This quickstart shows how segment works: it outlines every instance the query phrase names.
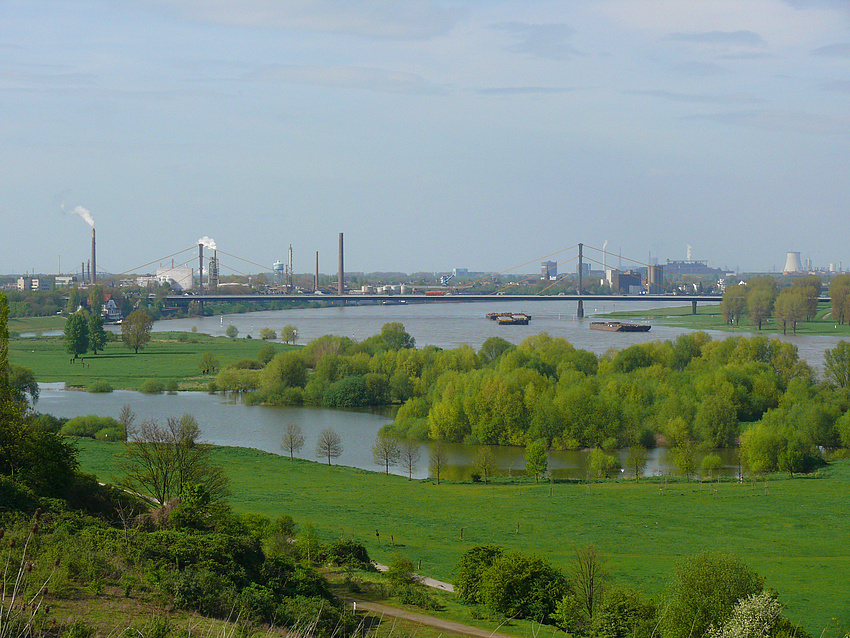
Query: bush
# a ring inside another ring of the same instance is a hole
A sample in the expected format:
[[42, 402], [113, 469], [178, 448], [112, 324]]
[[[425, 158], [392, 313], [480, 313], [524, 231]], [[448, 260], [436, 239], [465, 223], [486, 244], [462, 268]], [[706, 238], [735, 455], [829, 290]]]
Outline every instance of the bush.
[[343, 565], [356, 568], [366, 570], [374, 569], [365, 547], [361, 541], [343, 539], [332, 542], [328, 547], [326, 553], [327, 553], [328, 561], [338, 566]]
[[104, 381], [95, 381], [88, 386], [87, 391], [91, 393], [110, 393], [114, 391], [114, 389], [108, 382]]
[[174, 605], [179, 608], [200, 613], [204, 615], [216, 617], [226, 617], [230, 612], [237, 597], [236, 587], [227, 578], [208, 569], [194, 566], [190, 566], [178, 575], [173, 581], [172, 590]]
[[166, 384], [165, 388], [169, 394], [176, 394], [179, 388], [177, 379], [170, 379]]
[[246, 358], [231, 363], [226, 366], [226, 369], [245, 370], [260, 370], [265, 366], [259, 361], [254, 359]]
[[352, 635], [359, 621], [353, 614], [347, 613], [341, 605], [332, 603], [322, 598], [298, 596], [294, 598], [284, 600], [277, 608], [277, 621], [288, 627], [292, 635], [327, 636], [343, 636]]
[[[123, 428], [117, 420], [111, 417], [102, 417], [95, 415], [89, 415], [71, 418], [63, 425], [59, 432], [63, 436], [76, 436], [90, 438], [97, 438], [97, 434], [104, 430], [116, 430], [123, 433]], [[123, 440], [123, 437], [119, 437], [118, 440]]]
[[126, 440], [126, 432], [124, 428], [119, 425], [118, 427], [112, 427], [104, 428], [95, 433], [94, 438], [99, 441], [118, 442], [122, 442]]
[[140, 385], [139, 391], [144, 394], [154, 395], [155, 394], [161, 394], [165, 389], [164, 385], [160, 380], [156, 379], [148, 379]]
[[322, 401], [323, 407], [335, 407], [339, 408], [356, 407], [361, 407], [369, 405], [369, 392], [365, 382], [362, 376], [346, 376], [338, 381], [334, 382], [325, 390]]

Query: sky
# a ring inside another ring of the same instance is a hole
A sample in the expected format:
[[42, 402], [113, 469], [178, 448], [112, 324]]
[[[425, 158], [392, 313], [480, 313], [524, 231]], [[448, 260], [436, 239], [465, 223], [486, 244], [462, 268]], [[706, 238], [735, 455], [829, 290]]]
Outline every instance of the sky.
[[850, 3], [846, 0], [372, 0], [2, 0], [0, 15], [0, 273], [77, 271], [91, 249], [87, 211], [97, 230], [99, 271], [144, 272], [189, 259], [196, 266], [198, 239], [211, 238], [219, 248], [223, 274], [266, 271], [292, 247], [295, 272], [313, 272], [317, 250], [322, 273], [336, 273], [338, 234], [344, 232], [346, 271], [538, 271], [543, 258], [574, 270], [578, 242], [595, 268], [607, 246], [609, 265], [685, 259], [690, 245], [692, 258], [738, 272], [782, 270], [787, 251], [798, 251], [816, 267], [850, 267]]

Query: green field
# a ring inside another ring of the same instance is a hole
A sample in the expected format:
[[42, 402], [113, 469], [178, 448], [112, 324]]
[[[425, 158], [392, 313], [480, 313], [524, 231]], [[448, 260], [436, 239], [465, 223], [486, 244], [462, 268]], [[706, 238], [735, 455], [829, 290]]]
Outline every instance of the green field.
[[[70, 363], [71, 356], [65, 351], [63, 337], [12, 338], [9, 342], [10, 359], [13, 363], [33, 370], [39, 382], [66, 382], [67, 386], [84, 388], [97, 381], [105, 381], [117, 389], [137, 390], [145, 380], [155, 378], [166, 383], [173, 379], [178, 381], [180, 390], [205, 389], [212, 376], [202, 376], [198, 365], [204, 352], [212, 352], [223, 366], [241, 359], [257, 357], [257, 352], [269, 342], [251, 339], [233, 339], [191, 333], [161, 332], [152, 334], [151, 342], [136, 354], [121, 341], [107, 343], [104, 351], [96, 355], [86, 355], [83, 362]], [[295, 346], [272, 343], [277, 353], [300, 346]]]
[[10, 318], [8, 321], [8, 328], [11, 334], [15, 335], [23, 333], [37, 333], [44, 331], [64, 330], [65, 322], [65, 317], [59, 316], [52, 316], [48, 317], [22, 317]]
[[[737, 554], [766, 578], [766, 586], [779, 592], [790, 617], [818, 636], [833, 617], [846, 627], [850, 622], [844, 573], [850, 571], [850, 531], [846, 496], [850, 487], [850, 462], [837, 462], [813, 477], [776, 476], [757, 484], [721, 483], [715, 496], [709, 486], [691, 482], [672, 482], [665, 488], [657, 480], [615, 481], [594, 484], [560, 483], [551, 486], [518, 479], [506, 479], [493, 485], [408, 480], [400, 477], [286, 458], [250, 449], [216, 448], [215, 456], [232, 480], [232, 504], [237, 511], [261, 513], [273, 518], [286, 512], [302, 523], [308, 520], [327, 534], [362, 539], [373, 559], [387, 563], [396, 552], [422, 563], [422, 573], [451, 582], [453, 567], [461, 553], [475, 544], [494, 543], [545, 556], [558, 566], [566, 566], [574, 549], [593, 542], [611, 557], [616, 580], [636, 586], [650, 595], [661, 591], [679, 558], [707, 549]], [[80, 442], [82, 468], [106, 480], [114, 480], [116, 445], [85, 440]]]
[[[657, 321], [670, 326], [698, 330], [713, 330], [733, 332], [759, 333], [756, 325], [751, 325], [745, 315], [738, 326], [730, 326], [724, 323], [718, 304], [697, 304], [697, 315], [692, 315], [692, 306], [684, 306], [644, 310], [620, 311], [600, 315], [609, 318], [618, 318], [634, 320], [641, 319]], [[838, 325], [830, 320], [831, 307], [827, 304], [819, 304], [816, 318], [810, 322], [802, 322], [797, 325], [797, 334], [811, 336], [827, 336], [850, 337], [850, 324]], [[760, 334], [773, 335], [782, 332], [781, 325], [777, 327], [772, 317], [763, 323]], [[789, 326], [787, 334], [793, 334]]]

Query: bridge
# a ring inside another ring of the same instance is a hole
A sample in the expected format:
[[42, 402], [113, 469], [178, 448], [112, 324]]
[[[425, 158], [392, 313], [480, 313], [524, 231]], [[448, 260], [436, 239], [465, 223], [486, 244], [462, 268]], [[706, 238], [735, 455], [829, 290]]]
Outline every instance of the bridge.
[[362, 303], [420, 304], [425, 303], [511, 302], [537, 302], [541, 301], [572, 302], [577, 304], [577, 316], [583, 316], [583, 302], [588, 301], [617, 302], [679, 302], [692, 304], [692, 313], [696, 314], [697, 303], [719, 303], [722, 299], [722, 295], [618, 295], [584, 294], [531, 295], [491, 293], [487, 294], [457, 293], [447, 292], [439, 295], [426, 293], [406, 294], [319, 294], [313, 293], [289, 294], [171, 294], [166, 296], [167, 301], [175, 305], [184, 305], [194, 302], [204, 303], [209, 302], [227, 303], [284, 301], [289, 302], [318, 301], [334, 305], [355, 305]]

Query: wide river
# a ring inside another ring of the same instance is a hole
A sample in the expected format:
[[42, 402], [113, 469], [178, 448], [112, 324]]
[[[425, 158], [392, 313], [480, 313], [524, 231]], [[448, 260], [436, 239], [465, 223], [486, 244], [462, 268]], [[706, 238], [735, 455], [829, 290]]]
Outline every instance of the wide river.
[[[564, 338], [578, 348], [601, 354], [611, 348], [621, 349], [632, 344], [673, 339], [687, 330], [654, 324], [650, 333], [612, 333], [589, 330], [589, 319], [575, 319], [576, 302], [561, 301], [515, 302], [508, 297], [492, 303], [432, 303], [421, 305], [376, 305], [272, 311], [156, 322], [154, 331], [189, 330], [220, 336], [231, 323], [239, 330], [239, 336], [258, 338], [261, 329], [270, 328], [279, 334], [284, 325], [296, 326], [299, 344], [329, 333], [361, 340], [378, 333], [385, 322], [401, 322], [416, 341], [417, 347], [432, 345], [450, 349], [465, 343], [477, 349], [487, 338], [498, 335], [514, 343], [541, 332]], [[281, 454], [280, 440], [287, 422], [300, 424], [307, 442], [297, 456], [315, 460], [315, 442], [320, 430], [330, 426], [339, 433], [345, 450], [335, 463], [371, 470], [381, 469], [373, 461], [371, 448], [380, 427], [392, 421], [392, 411], [348, 411], [306, 408], [249, 407], [221, 395], [188, 392], [157, 396], [122, 391], [100, 394], [66, 391], [54, 385], [43, 387], [37, 410], [65, 417], [93, 414], [117, 417], [122, 406], [128, 403], [140, 418], [162, 419], [191, 412], [199, 421], [205, 441], [220, 445], [250, 447]], [[579, 478], [587, 476], [587, 453], [554, 451], [550, 453], [550, 466], [553, 476]], [[793, 337], [779, 337], [798, 346], [801, 357], [820, 368], [824, 350], [837, 344], [839, 337]], [[476, 446], [452, 445], [448, 446], [449, 466], [444, 476], [453, 479], [469, 478]], [[494, 448], [499, 474], [524, 474], [523, 450], [519, 448]], [[648, 302], [612, 303], [585, 302], [585, 313], [590, 316], [626, 309], [646, 309], [660, 305]], [[523, 311], [533, 316], [528, 326], [501, 326], [484, 318], [487, 312]], [[664, 449], [651, 450], [647, 475], [667, 472]], [[429, 444], [423, 442], [414, 478], [428, 477]], [[732, 451], [725, 455], [725, 474], [735, 474], [738, 468]], [[717, 332], [712, 337], [725, 338], [729, 334]], [[390, 471], [405, 474], [399, 466]], [[624, 462], [626, 451], [619, 451]]]

